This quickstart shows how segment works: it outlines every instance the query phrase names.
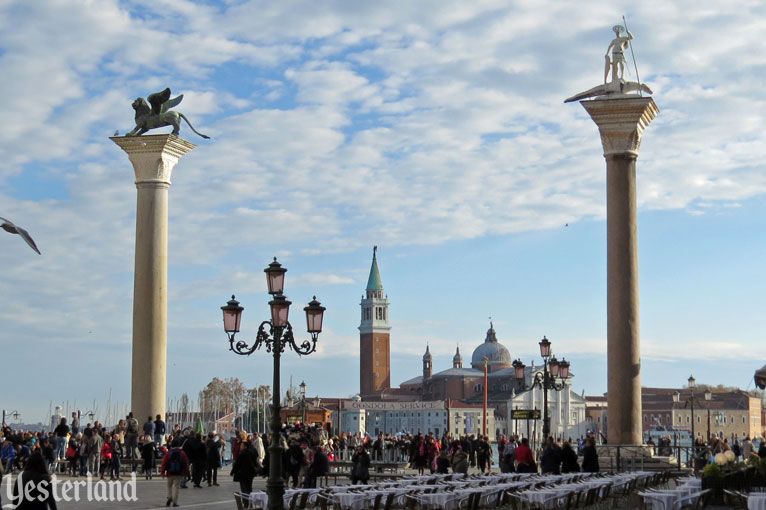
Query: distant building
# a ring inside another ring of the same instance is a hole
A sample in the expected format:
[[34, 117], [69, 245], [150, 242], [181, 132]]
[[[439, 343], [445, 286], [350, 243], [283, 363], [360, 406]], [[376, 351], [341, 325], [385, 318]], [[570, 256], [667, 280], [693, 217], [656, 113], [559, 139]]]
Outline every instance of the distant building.
[[[642, 390], [642, 428], [646, 439], [650, 430], [664, 429], [691, 432], [693, 421], [695, 437], [705, 440], [710, 436], [741, 440], [747, 437], [753, 438], [762, 434], [763, 428], [762, 408], [760, 399], [740, 390], [729, 392], [714, 392], [710, 400], [705, 400], [704, 389], [698, 387], [695, 391], [695, 407], [693, 416], [688, 401], [691, 395], [689, 388], [644, 388]], [[586, 398], [588, 423], [594, 431], [602, 431], [608, 438], [606, 395]], [[676, 392], [680, 392], [679, 403], [674, 402], [673, 396]]]

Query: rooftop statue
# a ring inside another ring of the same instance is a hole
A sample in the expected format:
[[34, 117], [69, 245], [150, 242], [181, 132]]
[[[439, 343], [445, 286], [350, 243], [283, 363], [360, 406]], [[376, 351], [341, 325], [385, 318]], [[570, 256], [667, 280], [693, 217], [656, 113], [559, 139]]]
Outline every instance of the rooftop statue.
[[[598, 96], [618, 96], [625, 95], [631, 92], [642, 91], [652, 94], [651, 89], [644, 84], [625, 80], [624, 73], [626, 61], [624, 53], [633, 38], [633, 34], [625, 28], [624, 32], [628, 35], [623, 35], [623, 26], [617, 25], [612, 28], [616, 35], [608, 47], [605, 56], [604, 84], [595, 87], [566, 99], [565, 103]], [[611, 80], [607, 81], [611, 75]]]
[[182, 118], [187, 123], [192, 131], [203, 138], [209, 139], [209, 137], [197, 131], [183, 114], [179, 112], [170, 110], [181, 102], [183, 98], [182, 94], [170, 100], [171, 91], [168, 87], [163, 91], [151, 94], [147, 97], [148, 101], [139, 97], [131, 104], [135, 111], [135, 117], [136, 127], [124, 136], [139, 136], [152, 129], [173, 125], [172, 135], [179, 135], [181, 120]]

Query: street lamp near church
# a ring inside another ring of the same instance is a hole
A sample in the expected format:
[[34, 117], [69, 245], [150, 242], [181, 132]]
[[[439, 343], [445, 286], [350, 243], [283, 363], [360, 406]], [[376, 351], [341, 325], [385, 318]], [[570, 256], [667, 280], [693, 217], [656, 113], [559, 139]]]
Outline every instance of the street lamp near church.
[[241, 340], [235, 342], [235, 335], [240, 331], [241, 317], [244, 309], [234, 297], [222, 307], [223, 315], [224, 329], [229, 339], [230, 350], [239, 355], [250, 355], [265, 344], [267, 352], [273, 354], [273, 384], [269, 473], [268, 479], [266, 484], [269, 510], [283, 510], [284, 482], [282, 478], [282, 451], [279, 440], [281, 431], [280, 400], [280, 357], [286, 346], [300, 355], [309, 355], [315, 351], [317, 339], [322, 330], [323, 315], [325, 308], [314, 298], [304, 309], [306, 314], [307, 328], [312, 340], [296, 341], [288, 318], [291, 302], [283, 295], [284, 281], [286, 269], [279, 264], [275, 258], [264, 271], [267, 276], [268, 293], [274, 297], [270, 302], [271, 319], [263, 321], [259, 327], [255, 341], [252, 346]]
[[566, 387], [565, 381], [569, 376], [570, 363], [564, 359], [559, 361], [552, 355], [551, 346], [551, 342], [545, 337], [539, 342], [540, 352], [544, 362], [544, 369], [542, 374], [538, 373], [535, 376], [530, 387], [526, 387], [524, 371], [526, 365], [519, 359], [515, 360], [512, 364], [514, 368], [516, 378], [523, 390], [538, 387], [542, 389], [544, 398], [543, 407], [544, 414], [543, 427], [543, 435], [546, 439], [550, 433], [550, 419], [548, 407], [548, 390], [561, 391]]
[[[696, 397], [694, 391], [696, 387], [696, 380], [691, 374], [688, 380], [688, 386], [690, 390], [690, 397], [686, 399], [684, 407], [690, 406], [691, 416], [691, 427], [692, 445], [693, 447], [696, 440], [695, 429], [695, 404], [699, 405], [700, 401], [698, 397]], [[710, 440], [710, 410], [708, 405], [707, 435], [707, 439]], [[704, 394], [704, 398], [707, 402], [712, 399], [712, 393], [708, 388]], [[676, 391], [673, 396], [674, 402], [676, 403], [680, 403], [680, 392]]]

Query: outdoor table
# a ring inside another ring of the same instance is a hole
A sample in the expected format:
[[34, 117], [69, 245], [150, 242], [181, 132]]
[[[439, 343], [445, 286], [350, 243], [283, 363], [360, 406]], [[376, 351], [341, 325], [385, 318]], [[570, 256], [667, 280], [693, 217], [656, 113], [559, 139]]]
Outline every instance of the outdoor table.
[[664, 491], [660, 491], [640, 492], [639, 494], [652, 505], [652, 510], [672, 510], [676, 500], [689, 495], [689, 492], [684, 490], [668, 490]]
[[368, 492], [363, 492], [359, 493], [353, 492], [341, 492], [337, 493], [334, 493], [330, 495], [334, 503], [337, 503], [338, 507], [342, 509], [361, 510], [365, 507], [368, 501], [374, 498], [374, 496]]
[[557, 503], [569, 493], [574, 491], [570, 490], [563, 491], [552, 488], [545, 488], [547, 489], [526, 491], [519, 493], [532, 503], [540, 505], [552, 506], [553, 501]]
[[419, 500], [421, 504], [429, 508], [449, 510], [453, 510], [457, 508], [457, 503], [460, 498], [460, 495], [452, 492], [438, 492], [434, 493], [411, 495], [414, 499]]
[[766, 492], [755, 492], [748, 494], [747, 500], [748, 510], [766, 510]]

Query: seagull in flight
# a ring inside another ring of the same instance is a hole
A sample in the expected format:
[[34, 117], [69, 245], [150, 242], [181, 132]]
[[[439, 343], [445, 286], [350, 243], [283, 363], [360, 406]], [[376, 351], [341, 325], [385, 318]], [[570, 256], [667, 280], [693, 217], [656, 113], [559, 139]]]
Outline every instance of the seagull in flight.
[[20, 235], [31, 248], [40, 255], [40, 252], [36, 245], [34, 241], [26, 230], [22, 228], [17, 226], [12, 222], [4, 218], [0, 217], [0, 228], [1, 228], [10, 233], [16, 234]]

